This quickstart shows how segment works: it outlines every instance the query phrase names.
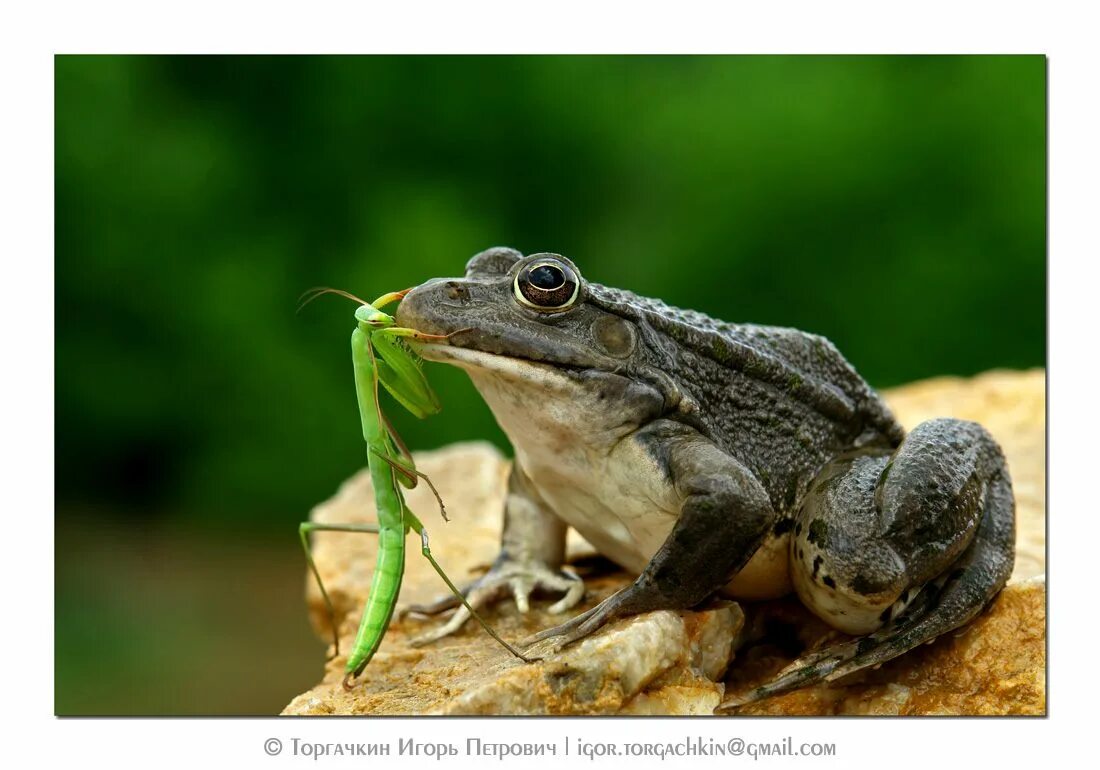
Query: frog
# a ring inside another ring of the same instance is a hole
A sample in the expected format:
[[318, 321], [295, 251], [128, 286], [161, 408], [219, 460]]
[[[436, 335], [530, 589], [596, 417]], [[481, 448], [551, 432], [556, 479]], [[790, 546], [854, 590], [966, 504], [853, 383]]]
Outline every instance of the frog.
[[[602, 554], [636, 578], [588, 610], [519, 642], [527, 660], [547, 658], [617, 620], [656, 610], [683, 611], [723, 599], [757, 602], [792, 595], [840, 635], [819, 649], [808, 651], [769, 680], [721, 702], [725, 709], [876, 667], [968, 623], [992, 602], [1012, 573], [1015, 555], [1015, 500], [1004, 452], [989, 432], [976, 422], [952, 418], [928, 419], [906, 432], [881, 397], [825, 337], [791, 328], [728, 322], [584, 279], [575, 263], [561, 254], [493, 247], [468, 259], [463, 277], [432, 279], [407, 291], [397, 311], [398, 323], [433, 336], [414, 345], [421, 357], [465, 369], [515, 451], [504, 503], [500, 552], [488, 570], [463, 591], [474, 611], [509, 596], [524, 614], [534, 591], [558, 597], [549, 610], [561, 614], [575, 608], [585, 594], [584, 581], [565, 563], [567, 531], [572, 527]], [[405, 611], [449, 617], [415, 641], [424, 645], [456, 632], [471, 613], [452, 596]]]

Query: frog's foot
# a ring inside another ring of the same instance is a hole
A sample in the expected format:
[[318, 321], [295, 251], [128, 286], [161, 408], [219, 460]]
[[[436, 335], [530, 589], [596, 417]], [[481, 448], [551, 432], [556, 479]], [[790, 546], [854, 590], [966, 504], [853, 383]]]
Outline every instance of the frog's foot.
[[559, 625], [536, 633], [519, 642], [517, 646], [522, 650], [527, 659], [536, 660], [548, 657], [564, 647], [592, 634], [608, 623], [619, 618], [656, 610], [688, 607], [697, 601], [679, 599], [660, 590], [657, 584], [647, 581], [644, 574], [634, 583], [616, 592], [594, 607]]
[[[572, 608], [582, 599], [584, 592], [584, 581], [567, 567], [557, 571], [540, 563], [499, 560], [486, 574], [463, 589], [463, 594], [471, 607], [477, 611], [511, 593], [520, 613], [529, 613], [531, 594], [536, 590], [564, 593], [563, 597], [548, 608], [549, 612], [557, 614]], [[411, 605], [401, 611], [401, 616], [411, 613], [426, 615], [435, 615], [451, 609], [456, 609], [447, 622], [411, 641], [412, 646], [422, 646], [454, 633], [470, 619], [471, 613], [454, 594], [445, 596], [427, 605]]]
[[521, 641], [517, 645], [527, 659], [538, 660], [549, 657], [565, 646], [589, 635], [618, 615], [609, 603], [616, 598], [615, 594], [594, 607], [559, 625], [539, 632]]
[[838, 460], [825, 469], [799, 513], [792, 549], [795, 584], [800, 597], [811, 610], [836, 627], [861, 637], [801, 657], [764, 685], [725, 700], [719, 708], [728, 708], [824, 681], [832, 681], [865, 668], [875, 667], [965, 624], [987, 606], [1006, 583], [1014, 562], [1014, 504], [1011, 485], [999, 448], [979, 425], [955, 420], [936, 420], [918, 426], [892, 457], [863, 456]]

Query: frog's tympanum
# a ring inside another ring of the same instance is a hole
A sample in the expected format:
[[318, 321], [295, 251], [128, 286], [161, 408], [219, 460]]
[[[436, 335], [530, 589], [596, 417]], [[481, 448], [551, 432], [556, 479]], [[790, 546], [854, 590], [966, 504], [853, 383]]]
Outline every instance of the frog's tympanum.
[[[410, 291], [398, 309], [398, 323], [449, 339], [417, 347], [425, 358], [465, 368], [513, 445], [515, 456], [504, 513], [502, 548], [492, 568], [467, 591], [474, 608], [510, 593], [522, 612], [534, 588], [565, 594], [551, 609], [563, 613], [583, 598], [583, 582], [563, 565], [567, 527], [575, 527], [597, 550], [639, 577], [596, 607], [521, 643], [528, 656], [543, 657], [619, 618], [651, 610], [690, 608], [717, 594], [744, 599], [771, 599], [793, 591], [815, 615], [856, 639], [803, 656], [768, 683], [725, 704], [741, 703], [880, 664], [969, 621], [991, 601], [1010, 576], [1014, 560], [1015, 501], [1002, 450], [980, 424], [953, 419], [928, 420], [906, 434], [883, 402], [827, 339], [793, 329], [730, 323], [584, 280], [571, 260], [556, 254], [523, 255], [509, 248], [493, 248], [470, 259], [464, 278], [434, 279]], [[448, 622], [427, 636], [431, 640], [453, 632], [469, 618], [460, 605]], [[457, 605], [451, 599], [418, 609], [436, 613]]]

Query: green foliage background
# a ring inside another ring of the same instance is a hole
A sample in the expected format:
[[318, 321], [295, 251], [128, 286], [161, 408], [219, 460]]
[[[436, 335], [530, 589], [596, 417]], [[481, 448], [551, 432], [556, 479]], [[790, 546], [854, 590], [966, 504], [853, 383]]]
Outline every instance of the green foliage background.
[[[876, 387], [923, 377], [1043, 364], [1045, 356], [1046, 61], [1029, 57], [61, 57], [56, 60], [57, 540], [57, 706], [60, 713], [213, 713], [274, 711], [317, 676], [321, 653], [305, 626], [294, 525], [362, 463], [347, 343], [354, 306], [332, 298], [295, 317], [296, 298], [310, 285], [333, 285], [369, 296], [461, 271], [466, 258], [491, 244], [567, 254], [589, 278], [732, 320], [795, 326], [827, 335]], [[446, 410], [423, 424], [395, 412], [407, 441], [419, 449], [480, 437], [507, 444], [461, 372], [430, 368]]]

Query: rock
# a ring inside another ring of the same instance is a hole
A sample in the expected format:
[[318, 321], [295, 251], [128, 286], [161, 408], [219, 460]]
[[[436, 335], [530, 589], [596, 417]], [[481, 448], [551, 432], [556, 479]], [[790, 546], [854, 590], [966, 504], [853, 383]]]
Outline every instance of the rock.
[[[748, 621], [736, 603], [724, 602], [690, 612], [657, 612], [625, 619], [547, 661], [527, 665], [513, 658], [472, 622], [455, 635], [423, 648], [413, 648], [409, 641], [439, 620], [394, 618], [378, 652], [352, 691], [345, 691], [339, 683], [370, 580], [376, 548], [373, 535], [316, 533], [314, 554], [335, 606], [343, 654], [328, 662], [322, 683], [289, 703], [283, 714], [712, 714], [724, 691], [738, 691], [761, 681], [793, 659], [792, 647], [807, 648], [838, 636], [792, 599], [756, 604]], [[953, 416], [981, 421], [1004, 447], [1018, 500], [1018, 549], [1013, 581], [984, 614], [964, 628], [870, 672], [860, 672], [833, 683], [784, 695], [734, 710], [743, 714], [1042, 714], [1045, 708], [1045, 372], [991, 372], [972, 379], [940, 378], [915, 383], [883, 394], [906, 427], [934, 416]], [[405, 496], [429, 530], [433, 554], [461, 586], [487, 568], [497, 553], [501, 513], [509, 464], [491, 444], [468, 443], [416, 454], [417, 466], [431, 477], [448, 506], [449, 523], [437, 517], [435, 500], [423, 484]], [[597, 604], [632, 578], [596, 556], [588, 544], [571, 532], [568, 554], [587, 581], [586, 600], [575, 612]], [[374, 521], [374, 502], [365, 470], [347, 481], [333, 498], [314, 509], [312, 520], [325, 523]], [[419, 537], [410, 536], [400, 605], [429, 601], [447, 591], [420, 552]], [[509, 601], [489, 609], [484, 616], [505, 638], [513, 641], [564, 619], [546, 612], [549, 602], [534, 601], [529, 614], [521, 617]], [[323, 639], [331, 639], [331, 627], [316, 587], [307, 578], [307, 598], [313, 624]], [[752, 628], [788, 628], [788, 638], [769, 640], [734, 651]]]

